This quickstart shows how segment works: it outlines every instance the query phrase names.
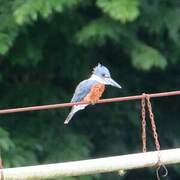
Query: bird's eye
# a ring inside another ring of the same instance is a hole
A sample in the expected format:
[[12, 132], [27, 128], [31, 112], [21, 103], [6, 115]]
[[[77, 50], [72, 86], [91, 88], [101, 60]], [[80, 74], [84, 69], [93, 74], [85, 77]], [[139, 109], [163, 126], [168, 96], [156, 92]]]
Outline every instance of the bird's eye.
[[107, 78], [108, 76], [108, 75], [104, 73], [103, 75], [102, 73], [102, 76]]

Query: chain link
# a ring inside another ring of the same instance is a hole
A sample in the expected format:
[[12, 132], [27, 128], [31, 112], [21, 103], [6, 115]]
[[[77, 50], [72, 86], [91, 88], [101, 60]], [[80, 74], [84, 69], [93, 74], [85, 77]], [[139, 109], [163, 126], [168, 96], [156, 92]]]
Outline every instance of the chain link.
[[152, 106], [150, 100], [150, 96], [147, 94], [143, 93], [143, 98], [141, 100], [141, 108], [142, 124], [142, 140], [143, 148], [143, 152], [146, 152], [147, 151], [146, 142], [146, 103], [147, 101], [147, 106], [149, 114], [150, 121], [151, 123], [152, 131], [155, 143], [156, 149], [158, 152], [160, 149], [160, 144], [158, 138], [157, 129], [156, 131], [156, 126], [154, 118], [154, 115], [152, 110]]
[[142, 146], [142, 151], [145, 152], [147, 151], [146, 144], [146, 118], [145, 120], [146, 114], [145, 107], [146, 105], [145, 98], [142, 98], [141, 103], [142, 112], [141, 110], [142, 122], [142, 142], [143, 148]]
[[147, 102], [147, 103], [149, 114], [150, 119], [151, 123], [152, 130], [154, 139], [155, 140], [156, 150], [159, 151], [160, 149], [160, 144], [158, 138], [157, 129], [156, 131], [156, 126], [154, 118], [154, 115], [152, 111], [152, 106], [150, 101], [150, 97], [148, 95], [146, 96]]
[[163, 168], [165, 171], [165, 173], [160, 175], [163, 177], [166, 177], [168, 175], [168, 171], [164, 164], [161, 163], [159, 151], [160, 149], [160, 144], [158, 138], [157, 129], [156, 131], [156, 126], [154, 118], [154, 115], [152, 110], [152, 106], [150, 100], [150, 96], [147, 94], [143, 93], [143, 96], [141, 100], [141, 110], [142, 122], [141, 123], [142, 127], [142, 136], [143, 152], [145, 152], [147, 151], [146, 142], [146, 104], [148, 109], [150, 121], [153, 135], [155, 143], [156, 149], [158, 152], [158, 156], [157, 167], [156, 172], [157, 180], [160, 180], [160, 176], [159, 172], [160, 168]]

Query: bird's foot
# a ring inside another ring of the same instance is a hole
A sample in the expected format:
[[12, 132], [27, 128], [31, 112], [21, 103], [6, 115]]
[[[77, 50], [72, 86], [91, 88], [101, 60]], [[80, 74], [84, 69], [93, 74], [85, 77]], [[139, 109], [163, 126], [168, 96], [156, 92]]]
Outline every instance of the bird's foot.
[[100, 99], [92, 99], [94, 100], [90, 100], [90, 104], [93, 105], [95, 105], [98, 101]]
[[94, 105], [98, 102], [99, 99], [95, 100], [97, 99], [93, 99], [93, 100], [84, 101], [89, 104]]
[[90, 102], [92, 105], [95, 105], [98, 101], [99, 100], [94, 100]]

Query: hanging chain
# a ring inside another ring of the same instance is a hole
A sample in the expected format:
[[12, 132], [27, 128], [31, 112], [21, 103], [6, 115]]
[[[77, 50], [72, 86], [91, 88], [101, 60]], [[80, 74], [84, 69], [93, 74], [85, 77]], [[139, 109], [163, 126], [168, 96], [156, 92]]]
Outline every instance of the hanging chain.
[[155, 141], [156, 149], [158, 152], [160, 149], [160, 144], [158, 138], [157, 129], [156, 131], [156, 126], [154, 118], [154, 115], [152, 111], [152, 106], [150, 100], [150, 98], [147, 94], [146, 96], [147, 104], [149, 113], [149, 117], [150, 117], [151, 124], [153, 135]]
[[147, 151], [146, 144], [146, 119], [145, 118], [146, 114], [145, 107], [146, 105], [145, 98], [142, 98], [141, 103], [142, 112], [141, 110], [142, 122], [142, 142], [143, 148], [142, 146], [142, 151], [145, 152]]
[[147, 102], [148, 113], [149, 111], [149, 116], [151, 124], [152, 131], [155, 143], [156, 149], [158, 152], [160, 149], [160, 144], [158, 138], [157, 129], [156, 131], [156, 126], [154, 118], [154, 115], [152, 111], [152, 106], [150, 100], [150, 96], [147, 94], [143, 93], [143, 97], [141, 101], [141, 108], [142, 124], [142, 140], [143, 148], [143, 152], [146, 152], [147, 151], [146, 144], [146, 104]]
[[147, 151], [146, 142], [146, 104], [147, 102], [147, 106], [149, 114], [150, 121], [153, 135], [155, 143], [156, 149], [158, 152], [158, 156], [157, 167], [156, 172], [157, 180], [160, 180], [160, 176], [159, 172], [160, 168], [163, 168], [165, 172], [165, 173], [160, 175], [163, 177], [166, 177], [168, 173], [168, 171], [164, 164], [161, 163], [159, 151], [160, 149], [160, 144], [158, 138], [157, 129], [156, 131], [156, 126], [154, 118], [154, 115], [152, 110], [152, 106], [150, 100], [150, 96], [147, 94], [143, 93], [143, 98], [141, 100], [141, 110], [142, 122], [141, 120], [142, 126], [142, 138], [143, 152], [145, 152]]

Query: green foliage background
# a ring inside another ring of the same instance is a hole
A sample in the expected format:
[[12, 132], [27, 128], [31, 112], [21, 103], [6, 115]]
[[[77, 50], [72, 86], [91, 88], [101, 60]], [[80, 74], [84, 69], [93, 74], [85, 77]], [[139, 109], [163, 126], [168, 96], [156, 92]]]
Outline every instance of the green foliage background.
[[[99, 61], [110, 68], [113, 78], [122, 85], [123, 89], [119, 90], [115, 88], [108, 87], [104, 95], [106, 98], [144, 93], [179, 90], [180, 68], [180, 2], [176, 0], [88, 0], [7, 0], [0, 0], [0, 93], [1, 97], [0, 104], [1, 109], [12, 107], [20, 107], [32, 105], [50, 104], [70, 101], [73, 91], [78, 83], [89, 76], [93, 68]], [[90, 106], [85, 110], [77, 114], [69, 125], [65, 126], [63, 122], [70, 109], [51, 110], [4, 115], [0, 116], [0, 149], [5, 167], [10, 167], [60, 162], [71, 160], [75, 160], [132, 153], [141, 151], [140, 130], [140, 102], [134, 102], [112, 103], [111, 104]], [[152, 100], [158, 130], [162, 149], [180, 147], [179, 106], [179, 97], [166, 97]], [[100, 180], [121, 179], [125, 180], [134, 179], [153, 179], [156, 171], [151, 169], [128, 171], [124, 176], [120, 176], [116, 173], [108, 173], [104, 175], [64, 178], [68, 180]], [[169, 166], [169, 180], [176, 179], [180, 176], [180, 170], [179, 165]], [[150, 129], [148, 133], [149, 138], [148, 143], [149, 149], [153, 151], [154, 147]]]

